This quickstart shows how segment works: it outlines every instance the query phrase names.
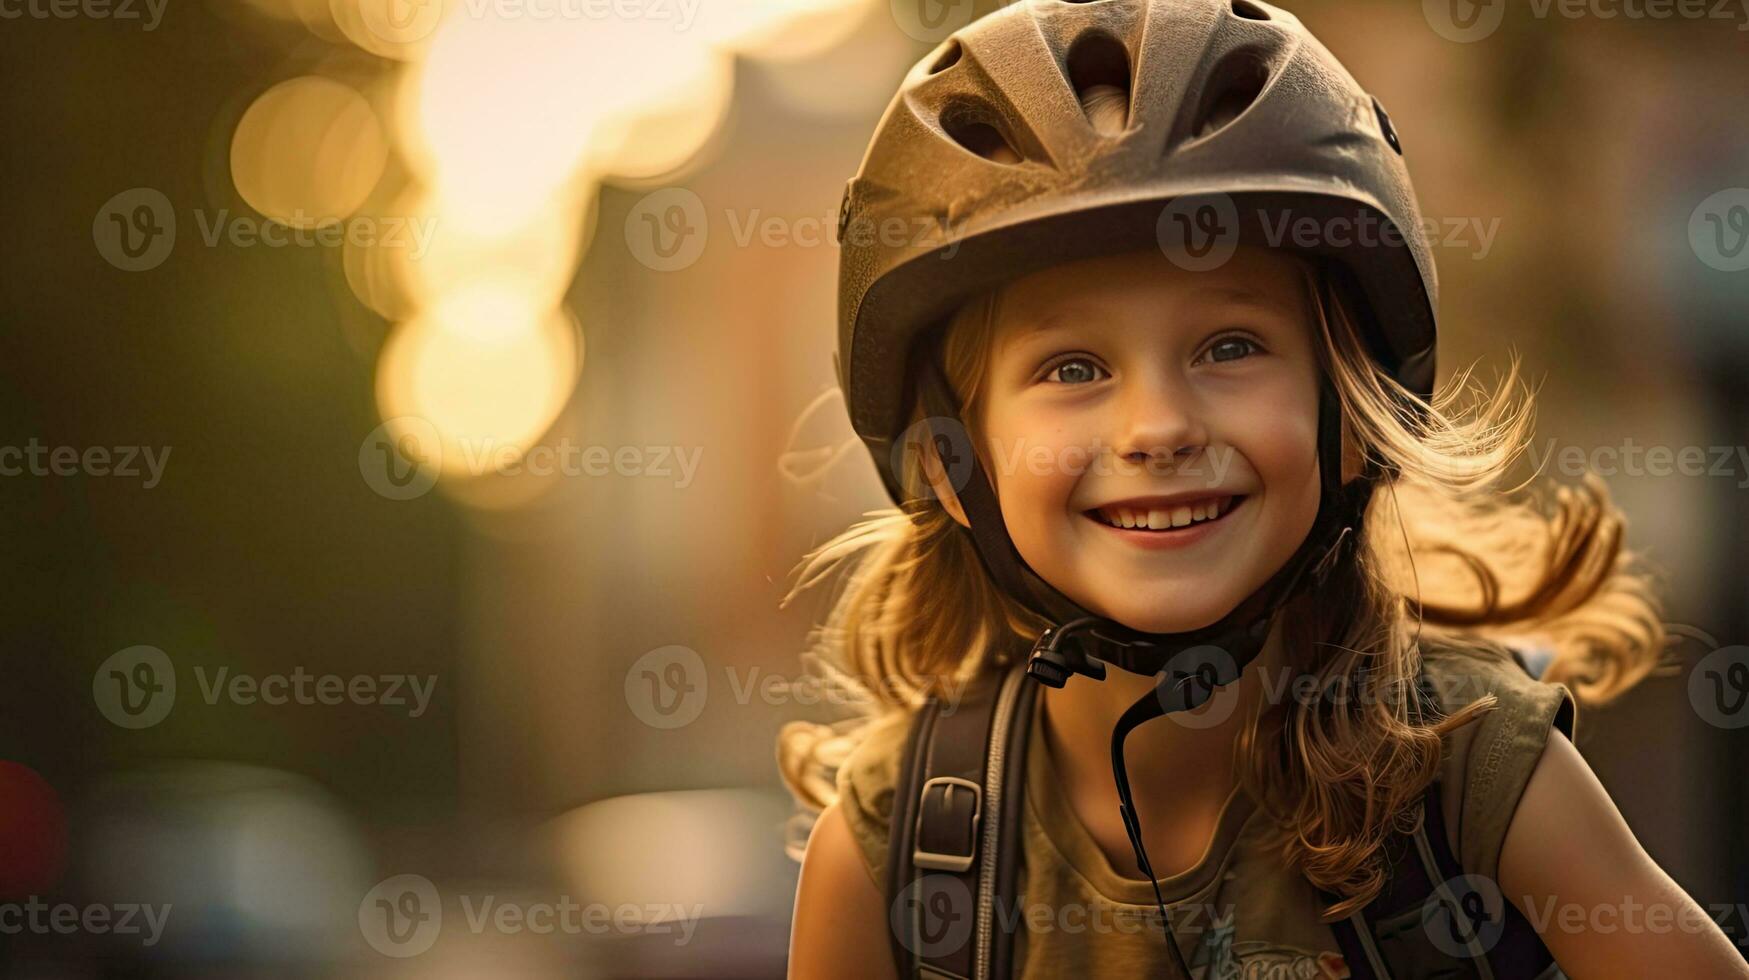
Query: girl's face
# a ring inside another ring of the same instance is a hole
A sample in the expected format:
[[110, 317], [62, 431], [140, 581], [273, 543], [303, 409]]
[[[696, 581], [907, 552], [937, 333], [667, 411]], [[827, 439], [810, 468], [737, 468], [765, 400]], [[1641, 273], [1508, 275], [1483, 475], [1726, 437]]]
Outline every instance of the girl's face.
[[1178, 632], [1201, 628], [1223, 617], [1285, 563], [1307, 534], [1317, 512], [1319, 485], [1316, 439], [1318, 367], [1313, 346], [1313, 313], [1298, 260], [1263, 249], [1244, 247], [1214, 271], [1188, 272], [1152, 249], [1054, 266], [1007, 284], [1000, 298], [976, 417], [1004, 519], [1019, 553], [1034, 571], [1086, 609], [1146, 632]]

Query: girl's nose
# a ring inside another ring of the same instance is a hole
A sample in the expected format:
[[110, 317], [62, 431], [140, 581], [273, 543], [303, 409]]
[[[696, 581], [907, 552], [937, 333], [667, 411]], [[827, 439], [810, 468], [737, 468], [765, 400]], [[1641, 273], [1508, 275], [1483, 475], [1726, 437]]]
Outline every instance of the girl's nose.
[[1189, 387], [1178, 380], [1166, 378], [1136, 379], [1126, 386], [1118, 400], [1113, 444], [1121, 458], [1139, 464], [1171, 461], [1180, 456], [1192, 455], [1206, 445], [1208, 437], [1200, 405]]

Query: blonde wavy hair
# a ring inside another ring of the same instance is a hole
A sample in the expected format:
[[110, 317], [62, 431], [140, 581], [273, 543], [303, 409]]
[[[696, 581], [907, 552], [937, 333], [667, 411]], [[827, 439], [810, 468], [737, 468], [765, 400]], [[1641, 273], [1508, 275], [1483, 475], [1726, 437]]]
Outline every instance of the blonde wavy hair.
[[[1384, 884], [1383, 842], [1413, 819], [1415, 803], [1438, 772], [1443, 735], [1495, 706], [1489, 695], [1449, 715], [1415, 713], [1410, 698], [1336, 698], [1343, 683], [1361, 682], [1406, 691], [1420, 673], [1421, 643], [1439, 642], [1498, 658], [1507, 643], [1546, 656], [1543, 679], [1563, 683], [1586, 705], [1611, 701], [1659, 666], [1666, 640], [1652, 575], [1623, 544], [1624, 519], [1596, 474], [1549, 491], [1536, 474], [1507, 487], [1510, 468], [1531, 442], [1534, 395], [1521, 382], [1517, 358], [1491, 391], [1462, 371], [1417, 412], [1411, 395], [1367, 353], [1346, 292], [1323, 267], [1301, 262], [1314, 311], [1320, 362], [1342, 401], [1345, 443], [1387, 467], [1370, 501], [1355, 559], [1333, 573], [1316, 601], [1300, 595], [1282, 612], [1289, 663], [1317, 680], [1310, 698], [1289, 700], [1278, 713], [1252, 713], [1235, 745], [1243, 784], [1276, 818], [1282, 857], [1316, 886], [1341, 897], [1325, 915], [1342, 916], [1372, 900]], [[968, 535], [923, 487], [921, 463], [909, 458], [902, 479], [916, 494], [904, 507], [875, 512], [804, 557], [786, 602], [827, 580], [837, 584], [828, 615], [805, 658], [826, 681], [869, 708], [862, 716], [834, 724], [790, 723], [779, 734], [778, 759], [786, 783], [808, 813], [816, 814], [835, 798], [834, 774], [868, 722], [891, 712], [913, 710], [931, 690], [1000, 669], [1025, 653], [1046, 623], [1002, 592], [988, 577]], [[946, 372], [974, 432], [998, 290], [967, 302], [940, 337]]]

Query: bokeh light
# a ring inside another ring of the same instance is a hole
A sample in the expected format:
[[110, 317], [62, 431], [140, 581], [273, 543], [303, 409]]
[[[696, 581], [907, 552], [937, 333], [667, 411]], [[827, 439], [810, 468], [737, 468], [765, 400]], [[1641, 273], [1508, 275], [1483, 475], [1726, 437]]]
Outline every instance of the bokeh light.
[[527, 292], [510, 282], [480, 284], [447, 296], [426, 313], [396, 329], [385, 346], [378, 372], [378, 406], [385, 419], [412, 417], [431, 423], [442, 437], [442, 470], [461, 477], [487, 475], [516, 462], [551, 424], [570, 396], [581, 361], [581, 337], [574, 320], [562, 309], [534, 305]]
[[330, 224], [353, 214], [365, 201], [382, 176], [388, 153], [386, 137], [373, 109], [361, 94], [339, 81], [315, 76], [303, 76], [279, 83], [257, 98], [240, 119], [231, 144], [231, 170], [234, 184], [244, 200], [260, 214], [287, 226], [307, 228]]
[[[585, 249], [601, 182], [670, 179], [698, 159], [729, 117], [738, 56], [793, 63], [837, 46], [881, 7], [872, 0], [761, 0], [703, 5], [672, 4], [633, 8], [544, 3], [443, 3], [436, 0], [326, 0], [250, 0], [277, 18], [301, 20], [322, 37], [339, 36], [381, 58], [392, 89], [381, 118], [363, 94], [337, 81], [308, 75], [275, 85], [247, 108], [232, 139], [232, 178], [245, 202], [275, 220], [306, 225], [345, 219], [377, 221], [381, 235], [346, 237], [340, 268], [352, 295], [391, 323], [377, 366], [377, 402], [385, 420], [414, 417], [439, 432], [443, 471], [452, 476], [487, 477], [511, 457], [481, 458], [481, 452], [524, 452], [541, 438], [570, 398], [578, 376], [584, 328], [561, 304]], [[534, 495], [478, 492], [499, 480], [447, 481], [451, 498], [476, 508]]]

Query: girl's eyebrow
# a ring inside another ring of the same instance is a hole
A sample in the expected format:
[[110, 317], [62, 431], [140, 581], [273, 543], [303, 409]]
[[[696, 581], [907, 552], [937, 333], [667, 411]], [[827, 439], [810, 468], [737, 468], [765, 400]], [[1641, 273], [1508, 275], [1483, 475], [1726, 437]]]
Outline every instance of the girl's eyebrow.
[[1096, 315], [1096, 311], [1077, 305], [1053, 308], [1040, 315], [1027, 315], [1015, 328], [1010, 339], [1017, 340], [1032, 334], [1067, 325], [1064, 321], [1089, 316]]
[[1296, 308], [1278, 297], [1251, 288], [1240, 286], [1205, 286], [1196, 290], [1200, 298], [1271, 310], [1286, 314], [1294, 314], [1298, 312]]

